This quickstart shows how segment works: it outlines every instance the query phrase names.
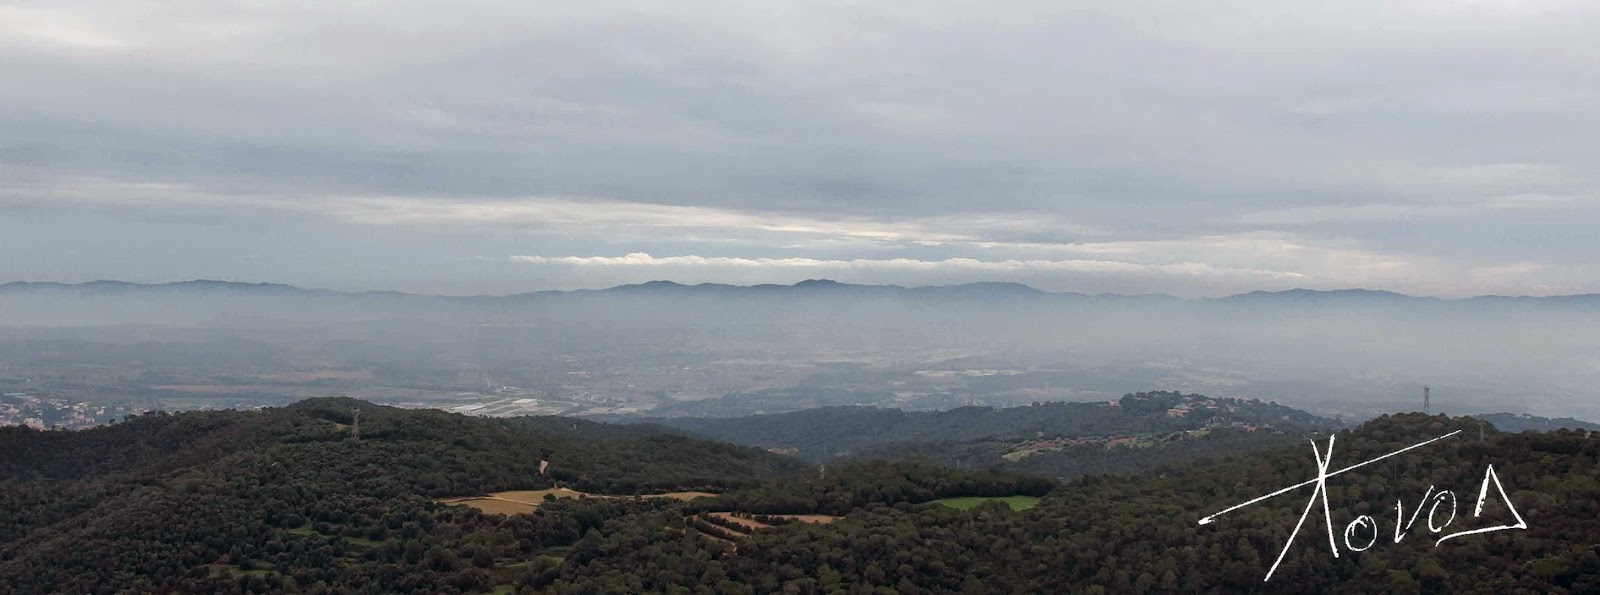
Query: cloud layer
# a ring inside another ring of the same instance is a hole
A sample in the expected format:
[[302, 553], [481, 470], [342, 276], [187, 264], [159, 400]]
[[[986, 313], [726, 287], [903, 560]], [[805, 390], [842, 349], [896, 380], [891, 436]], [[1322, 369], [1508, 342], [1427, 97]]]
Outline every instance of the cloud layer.
[[1024, 277], [1051, 288], [1212, 294], [1289, 284], [1378, 287], [1425, 294], [1600, 292], [1591, 225], [1600, 211], [1600, 79], [1592, 77], [1600, 8], [1589, 2], [1344, 2], [1340, 3], [1026, 2], [996, 10], [967, 3], [589, 3], [562, 5], [478, 0], [450, 5], [404, 0], [374, 4], [76, 0], [71, 2], [0, 2], [0, 206], [1, 278], [164, 280], [204, 276], [461, 293], [598, 285], [662, 274], [661, 266], [601, 267], [513, 262], [509, 255], [698, 255], [708, 262], [671, 269], [689, 281], [783, 281], [805, 263], [938, 263], [927, 265], [831, 265], [864, 281], [931, 282]]
[[585, 257], [575, 256], [553, 257], [521, 255], [510, 257], [517, 262], [542, 265], [654, 267], [719, 267], [786, 268], [833, 270], [871, 270], [987, 272], [1015, 273], [1026, 272], [1069, 272], [1204, 275], [1238, 274], [1272, 278], [1301, 278], [1301, 274], [1263, 270], [1222, 269], [1198, 262], [1161, 265], [1149, 265], [1107, 260], [1015, 260], [986, 261], [968, 258], [951, 258], [940, 260], [923, 260], [907, 258], [878, 259], [826, 260], [806, 258], [755, 258], [684, 256], [655, 257], [646, 253], [631, 253], [620, 257], [592, 256]]

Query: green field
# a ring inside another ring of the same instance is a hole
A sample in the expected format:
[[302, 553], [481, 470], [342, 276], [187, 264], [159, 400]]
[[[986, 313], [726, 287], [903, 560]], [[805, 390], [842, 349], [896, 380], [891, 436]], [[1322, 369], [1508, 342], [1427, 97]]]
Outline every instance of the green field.
[[1037, 496], [1020, 496], [997, 497], [966, 497], [948, 498], [934, 501], [934, 503], [953, 508], [963, 510], [971, 509], [989, 501], [999, 501], [1004, 502], [1014, 511], [1028, 510], [1036, 506], [1040, 500]]

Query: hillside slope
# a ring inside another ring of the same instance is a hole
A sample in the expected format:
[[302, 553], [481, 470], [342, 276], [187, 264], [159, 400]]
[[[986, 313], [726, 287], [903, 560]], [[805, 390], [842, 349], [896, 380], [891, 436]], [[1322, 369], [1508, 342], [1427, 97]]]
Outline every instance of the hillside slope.
[[[140, 416], [124, 424], [80, 433], [0, 430], [0, 541], [0, 593], [645, 593], [1396, 592], [1576, 593], [1600, 590], [1600, 439], [1587, 432], [1502, 433], [1471, 419], [1411, 414], [1385, 417], [1316, 441], [1333, 452], [1330, 469], [1376, 461], [1328, 480], [1328, 530], [1317, 510], [1269, 582], [1263, 580], [1314, 492], [1309, 484], [1201, 524], [1197, 521], [1276, 489], [1314, 478], [1316, 465], [1305, 443], [1119, 476], [1091, 475], [1065, 484], [1020, 474], [876, 462], [829, 464], [825, 472], [755, 449], [701, 441], [653, 428], [623, 428], [555, 419], [487, 420], [437, 412], [388, 409], [345, 399], [321, 399], [273, 410]], [[696, 500], [593, 498], [546, 501], [527, 514], [503, 515], [437, 502], [434, 497], [542, 487], [558, 482], [611, 493], [714, 487], [724, 495]], [[827, 525], [744, 518], [765, 528], [728, 532], [707, 523], [711, 513], [842, 515]], [[1332, 556], [1324, 532], [1340, 533], [1362, 514], [1376, 519], [1372, 547]], [[957, 511], [934, 499], [1040, 497], [1037, 507], [1017, 512], [999, 501]], [[1440, 508], [1412, 524], [1395, 543], [1396, 501], [1407, 511]], [[1464, 536], [1435, 546], [1442, 534], [1512, 523], [1520, 517], [1527, 527]], [[351, 408], [361, 409], [361, 440], [352, 437]], [[552, 462], [548, 478], [536, 473], [540, 459]], [[1491, 465], [1498, 483], [1480, 492]], [[1492, 495], [1480, 512], [1474, 505], [1480, 493]]]
[[[567, 565], [532, 584], [552, 593], [582, 593], [652, 584], [655, 589], [693, 588], [713, 576], [715, 592], [1082, 593], [1593, 593], [1600, 589], [1600, 440], [1585, 432], [1507, 434], [1488, 430], [1480, 441], [1477, 420], [1408, 414], [1382, 418], [1336, 436], [1332, 470], [1372, 459], [1460, 430], [1459, 434], [1330, 479], [1327, 514], [1317, 505], [1293, 543], [1288, 540], [1315, 493], [1309, 485], [1200, 524], [1199, 519], [1316, 476], [1311, 449], [1303, 445], [1192, 465], [1154, 476], [1090, 477], [1056, 488], [1031, 510], [1016, 513], [1000, 503], [960, 512], [940, 506], [869, 507], [826, 527], [786, 527], [757, 534], [733, 555], [708, 555], [693, 542], [645, 539], [627, 528], [595, 537], [590, 548], [610, 554]], [[1437, 506], [1397, 534], [1397, 499], [1407, 512]], [[795, 505], [793, 491], [774, 490], [766, 496], [777, 504]], [[1484, 506], [1475, 506], [1491, 465], [1499, 483], [1489, 485]], [[1373, 518], [1339, 541], [1360, 514]], [[1440, 541], [1446, 535], [1471, 530], [1491, 530]], [[1527, 527], [1495, 530], [1521, 519]], [[1264, 581], [1282, 551], [1282, 564]]]
[[765, 448], [796, 449], [802, 457], [812, 460], [886, 446], [941, 442], [954, 443], [986, 440], [1013, 441], [1180, 432], [1218, 426], [1241, 425], [1286, 428], [1333, 428], [1336, 422], [1281, 405], [1255, 400], [1216, 398], [1173, 392], [1133, 393], [1111, 402], [1080, 403], [1054, 402], [1025, 407], [1002, 408], [969, 407], [937, 412], [911, 412], [870, 407], [833, 407], [787, 413], [730, 418], [654, 418], [647, 421], [680, 429], [709, 438]]
[[[637, 439], [618, 436], [633, 429], [575, 422], [560, 434], [536, 429], [550, 420], [490, 420], [432, 411], [391, 409], [349, 399], [313, 399], [280, 409], [143, 415], [113, 426], [78, 432], [41, 432], [23, 428], [0, 428], [0, 536], [0, 593], [153, 591], [170, 588], [208, 593], [239, 578], [248, 584], [269, 568], [279, 590], [289, 582], [301, 588], [343, 586], [369, 592], [447, 591], [482, 579], [447, 561], [493, 544], [474, 544], [461, 527], [493, 522], [468, 509], [437, 505], [433, 498], [566, 485], [585, 491], [619, 494], [689, 490], [725, 490], [802, 470], [797, 461], [758, 450], [641, 430]], [[502, 543], [499, 551], [569, 543], [601, 518], [593, 513], [550, 520], [560, 527], [523, 527], [530, 541]], [[421, 551], [435, 557], [431, 574], [383, 574], [379, 567], [404, 560], [415, 567]], [[561, 504], [556, 507], [660, 505], [620, 500], [605, 504]], [[354, 409], [360, 409], [360, 440], [351, 435]]]

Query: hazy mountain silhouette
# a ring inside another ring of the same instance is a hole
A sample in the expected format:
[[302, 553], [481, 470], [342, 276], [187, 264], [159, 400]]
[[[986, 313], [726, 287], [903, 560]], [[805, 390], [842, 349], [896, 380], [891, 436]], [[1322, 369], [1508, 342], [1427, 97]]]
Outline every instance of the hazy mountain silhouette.
[[689, 285], [666, 280], [620, 285], [604, 289], [550, 290], [507, 295], [448, 296], [390, 291], [342, 291], [306, 288], [276, 283], [259, 283], [199, 279], [186, 281], [150, 284], [108, 280], [73, 283], [15, 281], [0, 285], [0, 293], [65, 292], [89, 295], [109, 295], [151, 293], [188, 293], [269, 296], [338, 296], [430, 298], [453, 301], [474, 301], [586, 295], [675, 296], [842, 296], [870, 297], [1075, 300], [1184, 301], [1254, 305], [1409, 304], [1447, 303], [1478, 304], [1567, 304], [1600, 305], [1600, 293], [1551, 296], [1511, 296], [1489, 295], [1461, 298], [1414, 296], [1388, 291], [1357, 288], [1331, 290], [1293, 289], [1277, 291], [1260, 290], [1217, 298], [1186, 299], [1164, 294], [1140, 294], [1053, 292], [1014, 282], [981, 282], [952, 285], [913, 286], [852, 284], [825, 279], [807, 279], [791, 285], [772, 284], [742, 285], [704, 283]]

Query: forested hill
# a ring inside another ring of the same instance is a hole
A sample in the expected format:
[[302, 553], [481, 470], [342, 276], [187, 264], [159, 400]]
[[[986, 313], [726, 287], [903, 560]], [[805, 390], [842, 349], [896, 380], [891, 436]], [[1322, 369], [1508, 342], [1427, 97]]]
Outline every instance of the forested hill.
[[661, 418], [648, 421], [681, 429], [710, 438], [766, 448], [795, 449], [805, 458], [819, 460], [839, 454], [896, 444], [990, 440], [1020, 440], [1166, 433], [1229, 425], [1304, 428], [1329, 428], [1337, 425], [1334, 421], [1274, 403], [1169, 392], [1145, 392], [1126, 395], [1116, 401], [1083, 403], [1057, 402], [1010, 408], [965, 407], [943, 412], [916, 412], [868, 407], [833, 407], [786, 413], [730, 418]]
[[1547, 431], [1559, 429], [1571, 429], [1591, 431], [1600, 430], [1600, 425], [1572, 418], [1551, 418], [1535, 416], [1526, 414], [1501, 413], [1476, 414], [1471, 417], [1486, 421], [1492, 424], [1501, 431], [1513, 432], [1530, 431]]
[[[1600, 593], [1600, 440], [1586, 432], [1501, 433], [1470, 419], [1407, 414], [1377, 419], [1334, 438], [1330, 471], [1374, 459], [1441, 436], [1451, 436], [1329, 479], [1328, 507], [1316, 506], [1269, 581], [1264, 580], [1315, 495], [1311, 484], [1224, 515], [1203, 526], [1199, 520], [1273, 491], [1316, 478], [1312, 450], [1305, 444], [1187, 466], [1154, 476], [1092, 476], [1055, 488], [1033, 509], [1017, 513], [997, 504], [962, 512], [937, 506], [868, 506], [827, 527], [787, 527], [757, 533], [734, 554], [708, 555], [698, 542], [621, 529], [596, 536], [584, 551], [608, 553], [565, 565], [534, 584], [557, 593], [626, 592], [631, 585], [655, 592], [697, 588], [712, 580], [718, 593]], [[781, 509], [803, 505], [790, 490], [775, 490], [767, 496]], [[730, 496], [750, 500], [744, 506], [761, 506], [760, 493], [745, 491]], [[1521, 518], [1527, 528], [1497, 529]], [[1490, 465], [1498, 482], [1484, 487]], [[1369, 519], [1346, 535], [1350, 522]], [[1483, 529], [1443, 541], [1445, 535]], [[1329, 437], [1318, 440], [1327, 453]], [[1406, 525], [1415, 510], [1422, 516]]]
[[[1186, 464], [1145, 475], [1091, 475], [1065, 484], [1019, 474], [873, 462], [828, 465], [826, 473], [759, 450], [674, 436], [657, 428], [622, 428], [557, 419], [489, 420], [431, 411], [395, 410], [343, 399], [321, 399], [261, 412], [214, 412], [138, 416], [122, 424], [83, 432], [0, 431], [0, 593], [875, 593], [1394, 592], [1592, 593], [1600, 584], [1600, 441], [1588, 432], [1503, 433], [1472, 419], [1406, 413], [1316, 438], [1332, 469], [1378, 460], [1328, 480], [1327, 514], [1336, 537], [1363, 514], [1372, 517], [1333, 557], [1319, 505], [1269, 583], [1263, 579], [1314, 492], [1311, 484], [1200, 524], [1199, 519], [1315, 476], [1316, 463], [1306, 443]], [[724, 495], [683, 502], [662, 498], [551, 499], [522, 514], [492, 514], [434, 498], [559, 483], [604, 493], [711, 487]], [[1407, 512], [1429, 508], [1394, 541], [1397, 499]], [[1447, 533], [1512, 524], [1520, 517], [1527, 526], [1438, 542]], [[827, 514], [817, 526], [767, 514]], [[983, 497], [1007, 498], [962, 511], [943, 498], [972, 502]], [[1040, 497], [1031, 510], [1012, 510], [1010, 501]], [[1376, 458], [1442, 436], [1446, 438], [1388, 458]], [[360, 440], [355, 440], [351, 408], [360, 408]], [[1490, 465], [1498, 483], [1482, 489]], [[550, 461], [547, 478], [538, 474], [539, 460]]]
[[[44, 479], [63, 480], [104, 476], [148, 480], [179, 471], [254, 457], [291, 457], [310, 466], [351, 467], [350, 460], [365, 457], [413, 462], [395, 488], [433, 497], [497, 489], [540, 488], [562, 481], [574, 488], [611, 493], [683, 489], [769, 476], [802, 468], [792, 460], [754, 449], [679, 436], [674, 430], [652, 426], [621, 426], [564, 418], [478, 418], [432, 410], [395, 409], [348, 398], [318, 398], [258, 411], [213, 411], [144, 414], [113, 425], [80, 432], [33, 431], [22, 427], [0, 428], [0, 450], [11, 456], [0, 459], [0, 480]], [[359, 440], [351, 428], [356, 409], [360, 411]], [[545, 477], [539, 474], [540, 461], [550, 462]]]
[[[626, 494], [689, 490], [723, 491], [803, 470], [800, 462], [756, 449], [663, 434], [654, 430], [550, 419], [494, 420], [428, 410], [400, 410], [349, 399], [312, 399], [288, 407], [249, 412], [227, 411], [140, 415], [114, 425], [76, 432], [0, 427], [0, 593], [152, 592], [163, 586], [188, 585], [197, 592], [213, 592], [213, 579], [258, 574], [264, 559], [276, 559], [285, 577], [302, 568], [301, 585], [364, 585], [367, 592], [435, 591], [449, 578], [445, 572], [404, 589], [375, 580], [360, 556], [385, 542], [408, 547], [394, 556], [431, 551], [440, 556], [471, 555], [464, 532], [439, 527], [470, 511], [442, 510], [434, 498], [563, 485], [587, 492]], [[567, 519], [577, 525], [541, 532], [545, 540], [576, 539], [587, 521]], [[354, 435], [354, 410], [360, 410], [359, 439]]]

